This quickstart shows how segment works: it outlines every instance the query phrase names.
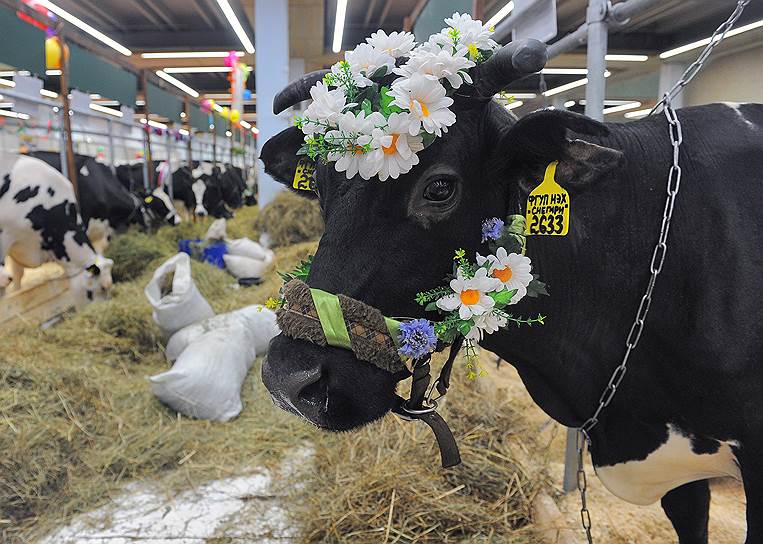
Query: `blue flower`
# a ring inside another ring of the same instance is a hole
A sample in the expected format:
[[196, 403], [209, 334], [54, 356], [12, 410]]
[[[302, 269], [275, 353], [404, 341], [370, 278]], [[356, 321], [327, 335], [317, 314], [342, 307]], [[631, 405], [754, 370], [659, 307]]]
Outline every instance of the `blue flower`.
[[418, 359], [427, 355], [435, 350], [437, 343], [437, 337], [432, 323], [425, 319], [416, 319], [409, 322], [401, 323], [399, 336], [400, 344], [398, 351], [401, 355], [410, 357], [414, 359]]
[[489, 240], [497, 240], [501, 236], [504, 225], [504, 221], [498, 218], [490, 218], [482, 222], [482, 242], [485, 242]]

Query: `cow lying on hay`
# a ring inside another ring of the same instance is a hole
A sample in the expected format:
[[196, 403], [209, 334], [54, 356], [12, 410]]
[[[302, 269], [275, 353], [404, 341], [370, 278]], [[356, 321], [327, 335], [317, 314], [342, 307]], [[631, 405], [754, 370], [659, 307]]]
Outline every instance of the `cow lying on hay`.
[[[327, 227], [305, 282], [312, 288], [353, 297], [389, 316], [424, 316], [415, 295], [438, 284], [452, 265], [453, 248], [482, 252], [478, 227], [485, 218], [524, 214], [522, 207], [548, 164], [558, 160], [557, 179], [572, 198], [568, 235], [530, 239], [528, 254], [549, 284], [552, 296], [524, 301], [530, 313], [550, 316], [545, 326], [485, 336], [482, 345], [516, 366], [531, 396], [549, 415], [566, 426], [579, 427], [592, 413], [624, 351], [623, 345], [649, 274], [649, 263], [665, 205], [665, 179], [673, 159], [667, 121], [660, 115], [629, 124], [604, 124], [565, 111], [540, 110], [518, 121], [491, 97], [514, 80], [543, 67], [546, 52], [539, 42], [510, 43], [469, 72], [474, 83], [465, 82], [452, 96], [453, 125], [429, 147], [412, 149], [419, 154], [386, 183], [371, 178], [384, 169], [363, 172], [365, 154], [377, 150], [410, 159], [398, 142], [409, 137], [404, 131], [374, 148], [374, 134], [322, 158], [337, 165], [310, 161], [316, 176], [303, 187], [294, 172], [304, 168], [305, 131], [309, 147], [330, 138], [306, 118], [267, 141], [260, 156], [271, 176], [307, 197], [319, 199]], [[631, 356], [628, 376], [590, 434], [592, 458], [599, 478], [613, 494], [638, 505], [660, 500], [682, 543], [707, 543], [710, 494], [707, 478], [730, 475], [743, 481], [747, 498], [747, 543], [763, 541], [763, 423], [757, 403], [763, 392], [758, 364], [762, 335], [758, 324], [761, 304], [760, 214], [756, 211], [761, 192], [763, 105], [735, 106], [716, 104], [679, 110], [678, 115], [685, 129], [681, 158], [685, 188], [675, 206], [671, 247], [654, 294], [653, 309], [637, 350]], [[353, 351], [281, 334], [272, 341], [262, 377], [276, 404], [332, 432], [356, 429], [400, 406], [395, 385], [408, 373], [393, 373], [359, 359]], [[321, 72], [308, 75], [285, 88], [275, 99], [276, 114], [310, 97], [313, 85], [326, 76]], [[411, 84], [408, 88], [411, 115], [436, 123]], [[332, 96], [319, 86], [313, 96], [323, 117], [330, 116]], [[472, 292], [461, 292], [464, 305]]]
[[[87, 290], [91, 298], [98, 293], [107, 291], [112, 287], [111, 268], [114, 262], [105, 258], [94, 250], [79, 214], [73, 189], [69, 181], [43, 161], [29, 157], [0, 154], [0, 282], [0, 289], [6, 288], [13, 282], [15, 289], [19, 289], [24, 268], [35, 268], [46, 262], [55, 261], [62, 265], [68, 277], [72, 277], [85, 271]], [[8, 275], [3, 268], [7, 255], [13, 259], [12, 275]]]

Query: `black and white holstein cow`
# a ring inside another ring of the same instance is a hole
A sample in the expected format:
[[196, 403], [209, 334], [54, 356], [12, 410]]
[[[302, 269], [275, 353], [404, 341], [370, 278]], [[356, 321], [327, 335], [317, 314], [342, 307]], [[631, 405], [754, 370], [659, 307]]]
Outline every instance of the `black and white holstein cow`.
[[[55, 261], [62, 265], [68, 277], [74, 277], [86, 270], [85, 286], [90, 297], [108, 291], [112, 286], [111, 270], [113, 262], [97, 253], [92, 246], [79, 213], [73, 189], [69, 181], [53, 168], [41, 160], [29, 157], [0, 152], [0, 289], [5, 289], [12, 281], [15, 289], [19, 288], [24, 268], [35, 268], [46, 262]], [[11, 257], [12, 262], [10, 275], [4, 271], [5, 257]]]
[[[541, 181], [546, 165], [558, 159], [557, 181], [569, 191], [572, 206], [569, 235], [529, 237], [527, 254], [548, 285], [552, 296], [522, 300], [523, 314], [549, 316], [545, 326], [499, 332], [486, 337], [481, 345], [515, 365], [531, 396], [545, 412], [564, 425], [576, 428], [592, 415], [615, 367], [620, 363], [633, 317], [648, 279], [652, 252], [659, 234], [672, 155], [667, 120], [661, 114], [628, 124], [603, 124], [580, 115], [556, 110], [540, 110], [518, 121], [490, 97], [523, 74], [539, 70], [545, 62], [545, 49], [538, 41], [509, 44], [471, 72], [475, 84], [459, 90], [453, 108], [459, 118], [448, 133], [420, 153], [420, 162], [410, 173], [389, 181], [346, 179], [331, 166], [318, 165], [317, 190], [326, 225], [307, 282], [311, 287], [356, 298], [391, 316], [421, 316], [425, 312], [414, 302], [416, 293], [439, 285], [451, 267], [454, 248], [480, 251], [480, 223], [486, 218], [522, 213], [529, 191]], [[611, 493], [641, 506], [660, 500], [682, 543], [708, 542], [709, 477], [732, 476], [743, 480], [747, 501], [747, 544], [763, 543], [763, 213], [763, 106], [715, 104], [678, 110], [684, 139], [680, 154], [684, 180], [674, 211], [669, 248], [640, 344], [630, 357], [628, 374], [591, 434], [591, 455], [599, 477]], [[262, 378], [277, 404], [325, 429], [344, 432], [380, 418], [400, 402], [394, 391], [400, 377], [356, 359], [351, 351], [293, 340], [281, 334], [271, 342]], [[290, 187], [304, 135], [291, 127], [267, 141], [260, 156], [272, 176]], [[275, 98], [276, 113], [309, 97], [309, 87], [323, 75], [318, 72], [293, 83]]]
[[241, 206], [243, 190], [238, 183], [235, 174], [231, 169], [224, 166], [216, 167], [210, 162], [195, 163], [193, 169], [187, 166], [181, 167], [172, 174], [174, 199], [183, 203], [188, 213], [201, 217], [209, 215], [218, 218], [232, 219], [233, 215], [227, 207], [236, 208]]

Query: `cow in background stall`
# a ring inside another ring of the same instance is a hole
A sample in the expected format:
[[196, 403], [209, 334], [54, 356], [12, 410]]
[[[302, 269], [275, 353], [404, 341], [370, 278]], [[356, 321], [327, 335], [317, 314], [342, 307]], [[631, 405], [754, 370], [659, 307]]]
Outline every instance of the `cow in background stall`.
[[[62, 174], [40, 159], [0, 151], [0, 290], [13, 285], [14, 290], [20, 288], [24, 268], [36, 268], [47, 262], [55, 261], [62, 265], [67, 276], [71, 278], [85, 272], [85, 283], [89, 298], [108, 292], [112, 286], [111, 269], [114, 263], [95, 251], [89, 239], [77, 205], [72, 185]], [[11, 274], [6, 273], [4, 266], [6, 257], [11, 257]]]
[[[232, 219], [233, 215], [226, 205], [229, 201], [225, 199], [226, 195], [230, 202], [236, 203], [236, 185], [235, 176], [230, 177], [232, 181], [227, 180], [222, 169], [214, 166], [211, 162], [195, 162], [193, 169], [188, 166], [184, 166], [176, 170], [172, 176], [174, 200], [183, 204], [189, 214], [193, 214], [199, 217], [203, 217], [208, 215], [218, 218]], [[238, 199], [240, 203], [241, 198], [239, 193]]]

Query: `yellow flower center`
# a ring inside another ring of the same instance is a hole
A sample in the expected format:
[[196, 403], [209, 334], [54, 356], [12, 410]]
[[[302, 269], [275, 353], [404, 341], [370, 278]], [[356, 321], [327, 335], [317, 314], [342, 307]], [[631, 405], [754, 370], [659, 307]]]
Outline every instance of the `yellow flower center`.
[[495, 278], [499, 279], [500, 281], [504, 283], [508, 281], [513, 277], [513, 273], [510, 267], [507, 267], [502, 269], [495, 269], [491, 275]]
[[393, 134], [392, 137], [392, 141], [390, 145], [385, 147], [383, 147], [383, 153], [386, 155], [390, 155], [395, 153], [396, 151], [396, 145], [399, 138], [399, 134]]
[[461, 292], [460, 296], [461, 302], [465, 305], [470, 306], [475, 304], [479, 301], [480, 297], [480, 293], [478, 290], [468, 289]]
[[414, 111], [415, 105], [417, 103], [419, 104], [422, 110], [422, 113], [424, 117], [428, 117], [429, 115], [429, 111], [426, 105], [422, 102], [416, 100], [412, 100], [411, 103], [409, 110]]

